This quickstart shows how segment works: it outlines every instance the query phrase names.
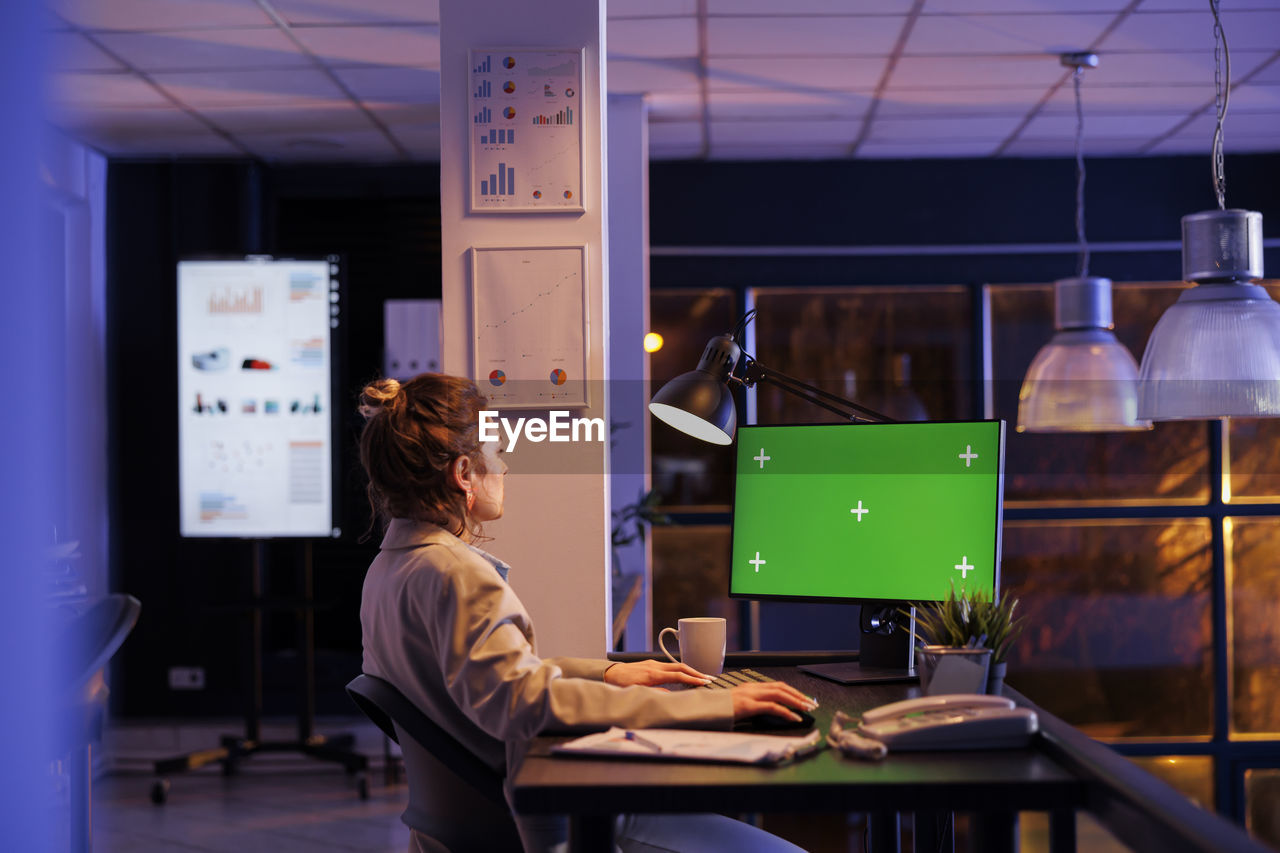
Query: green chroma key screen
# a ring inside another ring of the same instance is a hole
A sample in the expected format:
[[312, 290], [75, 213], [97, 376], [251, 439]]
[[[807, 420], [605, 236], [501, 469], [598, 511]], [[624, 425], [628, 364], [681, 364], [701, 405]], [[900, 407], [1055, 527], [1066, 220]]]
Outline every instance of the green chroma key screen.
[[993, 590], [999, 577], [1004, 421], [982, 421], [742, 427], [738, 428], [730, 595], [754, 598], [930, 601], [946, 598], [951, 586]]

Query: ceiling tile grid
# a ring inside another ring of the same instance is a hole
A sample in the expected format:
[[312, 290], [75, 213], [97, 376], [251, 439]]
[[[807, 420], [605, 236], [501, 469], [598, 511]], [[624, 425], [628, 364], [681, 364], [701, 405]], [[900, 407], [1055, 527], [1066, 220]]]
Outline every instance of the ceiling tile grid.
[[[652, 158], [1071, 156], [1075, 108], [1069, 72], [1057, 60], [1060, 52], [1092, 48], [1102, 61], [1082, 78], [1086, 151], [1093, 156], [1189, 153], [1202, 151], [1206, 122], [1211, 134], [1214, 66], [1212, 18], [1199, 0], [979, 0], [618, 0], [609, 0], [607, 82], [610, 94], [646, 94], [650, 106]], [[439, 153], [439, 0], [51, 0], [51, 111], [56, 124], [87, 143], [115, 155], [253, 154], [275, 160], [437, 158]], [[1233, 0], [1222, 14], [1232, 49], [1234, 83], [1226, 129], [1227, 151], [1280, 150], [1280, 39], [1280, 0]]]

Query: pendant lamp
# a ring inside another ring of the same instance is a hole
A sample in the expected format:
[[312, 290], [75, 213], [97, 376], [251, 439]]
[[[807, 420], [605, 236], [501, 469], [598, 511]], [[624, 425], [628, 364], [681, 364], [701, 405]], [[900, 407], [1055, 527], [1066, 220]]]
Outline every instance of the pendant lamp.
[[1212, 147], [1212, 171], [1218, 209], [1187, 215], [1181, 221], [1183, 278], [1194, 284], [1162, 315], [1148, 342], [1141, 365], [1139, 415], [1154, 420], [1213, 419], [1231, 417], [1280, 417], [1280, 307], [1256, 281], [1263, 277], [1262, 216], [1259, 212], [1226, 208], [1223, 162], [1223, 126], [1230, 95], [1230, 54], [1220, 17], [1218, 0], [1209, 0], [1214, 20], [1217, 118]]
[[1055, 336], [1034, 357], [1020, 390], [1017, 428], [1018, 432], [1095, 432], [1151, 429], [1151, 422], [1138, 419], [1138, 366], [1131, 353], [1114, 337], [1112, 315], [1111, 280], [1088, 275], [1089, 252], [1084, 229], [1084, 192], [1085, 172], [1082, 150], [1083, 124], [1080, 85], [1085, 68], [1097, 67], [1098, 57], [1093, 53], [1070, 53], [1060, 56], [1062, 65], [1072, 68], [1077, 120], [1075, 142], [1076, 168], [1076, 225], [1079, 248], [1079, 269], [1077, 277], [1060, 279], [1054, 283]]

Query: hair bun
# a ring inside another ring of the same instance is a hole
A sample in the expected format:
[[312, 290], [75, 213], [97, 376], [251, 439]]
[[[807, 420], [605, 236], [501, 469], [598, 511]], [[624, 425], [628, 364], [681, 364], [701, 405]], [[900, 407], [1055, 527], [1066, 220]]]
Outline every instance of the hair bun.
[[393, 378], [385, 378], [370, 383], [363, 388], [361, 395], [359, 409], [360, 414], [368, 421], [380, 412], [385, 411], [394, 411], [399, 408], [404, 398], [404, 393], [400, 382]]

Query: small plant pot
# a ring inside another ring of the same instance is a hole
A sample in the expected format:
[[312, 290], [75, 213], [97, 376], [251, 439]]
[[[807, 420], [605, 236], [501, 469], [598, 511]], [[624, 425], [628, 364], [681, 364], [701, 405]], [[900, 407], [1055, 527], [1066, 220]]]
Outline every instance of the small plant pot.
[[917, 649], [917, 665], [920, 675], [922, 690], [925, 695], [965, 693], [987, 693], [988, 671], [992, 650], [985, 648], [967, 648], [927, 645]]
[[993, 695], [1002, 695], [1004, 681], [1007, 665], [1007, 661], [989, 664], [986, 693]]

